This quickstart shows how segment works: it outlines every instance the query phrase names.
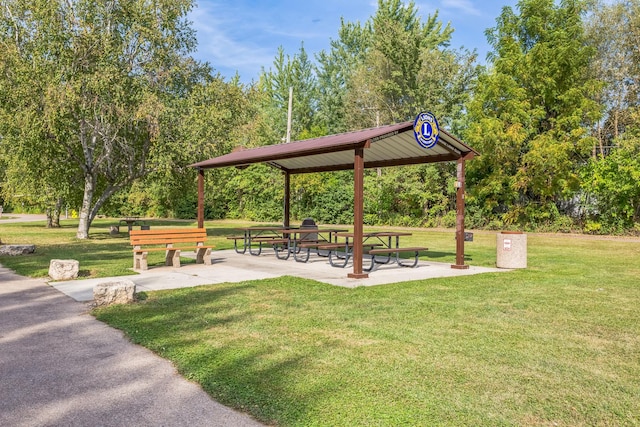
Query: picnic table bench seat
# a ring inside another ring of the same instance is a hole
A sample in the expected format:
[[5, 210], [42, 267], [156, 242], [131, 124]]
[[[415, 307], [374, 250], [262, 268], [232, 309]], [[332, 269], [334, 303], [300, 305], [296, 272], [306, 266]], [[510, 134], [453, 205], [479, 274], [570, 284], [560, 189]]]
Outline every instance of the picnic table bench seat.
[[[387, 247], [383, 248], [374, 248], [367, 251], [368, 254], [372, 256], [371, 268], [368, 271], [372, 270], [376, 263], [385, 264], [391, 261], [392, 257], [392, 254], [395, 254], [395, 261], [399, 266], [406, 267], [414, 267], [418, 264], [419, 256], [419, 252], [429, 250], [425, 247], [392, 247], [390, 248]], [[402, 253], [408, 253], [413, 251], [414, 255], [414, 262], [411, 264], [403, 262], [399, 255]], [[376, 260], [376, 255], [381, 255], [386, 253], [386, 260], [384, 261]]]
[[[147, 256], [149, 252], [166, 251], [165, 262], [166, 266], [180, 267], [180, 256], [181, 250], [194, 250], [196, 254], [196, 263], [201, 264], [211, 265], [211, 249], [214, 245], [204, 245], [207, 237], [206, 229], [202, 228], [196, 228], [190, 229], [183, 228], [179, 229], [134, 230], [130, 231], [130, 242], [133, 247], [133, 268], [137, 270], [148, 270], [148, 265]], [[174, 246], [181, 243], [180, 247]]]
[[[329, 262], [331, 266], [345, 268], [352, 254], [345, 250], [349, 248], [353, 248], [355, 242], [351, 241], [350, 242], [334, 243], [325, 243], [318, 246], [318, 250], [328, 250]], [[377, 247], [384, 246], [382, 243], [368, 243], [364, 242], [363, 245], [363, 250], [367, 250], [367, 248], [373, 249]], [[342, 264], [333, 261], [333, 253], [337, 259], [343, 260]], [[340, 255], [339, 250], [341, 249], [345, 249], [344, 255]]]

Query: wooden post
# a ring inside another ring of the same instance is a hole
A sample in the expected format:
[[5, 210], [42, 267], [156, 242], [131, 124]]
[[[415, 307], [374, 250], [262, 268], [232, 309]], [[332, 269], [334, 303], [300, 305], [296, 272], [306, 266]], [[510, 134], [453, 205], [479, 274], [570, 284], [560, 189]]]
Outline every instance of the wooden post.
[[463, 157], [457, 160], [457, 176], [456, 207], [456, 264], [450, 266], [451, 268], [458, 269], [467, 269], [470, 267], [464, 264], [464, 238], [465, 230], [464, 226], [465, 218], [465, 203], [464, 199], [465, 195], [465, 161]]
[[284, 216], [283, 225], [286, 229], [290, 227], [290, 174], [285, 171], [284, 199]]
[[198, 170], [198, 186], [197, 184], [198, 191], [198, 195], [197, 218], [198, 228], [204, 228], [204, 171], [201, 167]]
[[354, 164], [354, 226], [353, 249], [353, 273], [348, 274], [348, 277], [357, 279], [368, 278], [368, 274], [363, 273], [363, 204], [364, 178], [364, 147], [360, 147], [355, 149]]

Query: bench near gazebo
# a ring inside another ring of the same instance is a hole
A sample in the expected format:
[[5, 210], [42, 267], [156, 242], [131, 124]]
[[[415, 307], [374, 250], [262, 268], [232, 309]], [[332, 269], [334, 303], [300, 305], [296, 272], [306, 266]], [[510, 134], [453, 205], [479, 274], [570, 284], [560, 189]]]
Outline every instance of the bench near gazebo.
[[263, 162], [283, 172], [284, 199], [283, 227], [290, 228], [290, 177], [296, 174], [350, 170], [354, 170], [354, 208], [353, 231], [353, 271], [348, 274], [348, 278], [368, 278], [368, 273], [363, 270], [363, 195], [364, 169], [454, 161], [457, 163], [456, 202], [457, 213], [456, 222], [456, 262], [450, 268], [459, 269], [469, 268], [464, 263], [464, 243], [465, 239], [464, 222], [465, 162], [479, 153], [445, 130], [439, 128], [435, 117], [429, 113], [421, 113], [412, 121], [316, 138], [237, 151], [190, 165], [198, 170], [198, 228], [204, 227], [204, 182], [206, 169], [226, 167], [242, 167]]

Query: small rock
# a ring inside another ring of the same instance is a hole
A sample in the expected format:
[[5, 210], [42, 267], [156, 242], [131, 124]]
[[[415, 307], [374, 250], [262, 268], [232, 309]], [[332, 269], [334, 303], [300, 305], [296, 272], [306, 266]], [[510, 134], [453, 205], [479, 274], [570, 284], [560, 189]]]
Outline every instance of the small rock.
[[134, 301], [135, 287], [135, 283], [127, 279], [119, 279], [101, 283], [95, 285], [93, 291], [95, 307], [105, 306], [113, 304], [124, 304]]
[[76, 279], [78, 275], [79, 269], [79, 261], [75, 260], [69, 260], [53, 259], [50, 261], [49, 274], [52, 280], [69, 280]]
[[4, 255], [13, 256], [30, 254], [34, 253], [36, 248], [35, 245], [2, 245], [0, 248], [0, 255]]

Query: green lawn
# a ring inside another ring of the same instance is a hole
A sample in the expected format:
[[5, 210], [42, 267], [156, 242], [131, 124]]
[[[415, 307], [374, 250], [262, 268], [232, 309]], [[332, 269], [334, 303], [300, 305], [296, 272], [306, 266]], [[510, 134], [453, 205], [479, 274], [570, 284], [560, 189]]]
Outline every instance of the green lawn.
[[[149, 293], [137, 304], [95, 310], [97, 318], [125, 331], [132, 340], [173, 361], [183, 376], [200, 383], [216, 400], [242, 410], [267, 423], [289, 426], [430, 425], [640, 426], [640, 241], [528, 234], [529, 269], [512, 272], [410, 282], [366, 288], [345, 289], [293, 277]], [[89, 265], [86, 276], [108, 275], [118, 271], [128, 272], [131, 255], [126, 237], [110, 238], [106, 232], [109, 222], [104, 220], [102, 233], [96, 226], [91, 242], [76, 242], [72, 226], [56, 232], [28, 225], [1, 224], [0, 237], [4, 241], [37, 240], [39, 256], [0, 259], [2, 264], [33, 275], [46, 274], [47, 258], [61, 250]], [[455, 261], [455, 243], [452, 232], [414, 230], [413, 243], [430, 247], [428, 258], [446, 262]], [[495, 233], [477, 233], [465, 249], [469, 264], [489, 266], [495, 263]], [[239, 223], [207, 222], [211, 239], [221, 248], [231, 247], [224, 237]], [[88, 258], [92, 248], [112, 257], [106, 262]]]

